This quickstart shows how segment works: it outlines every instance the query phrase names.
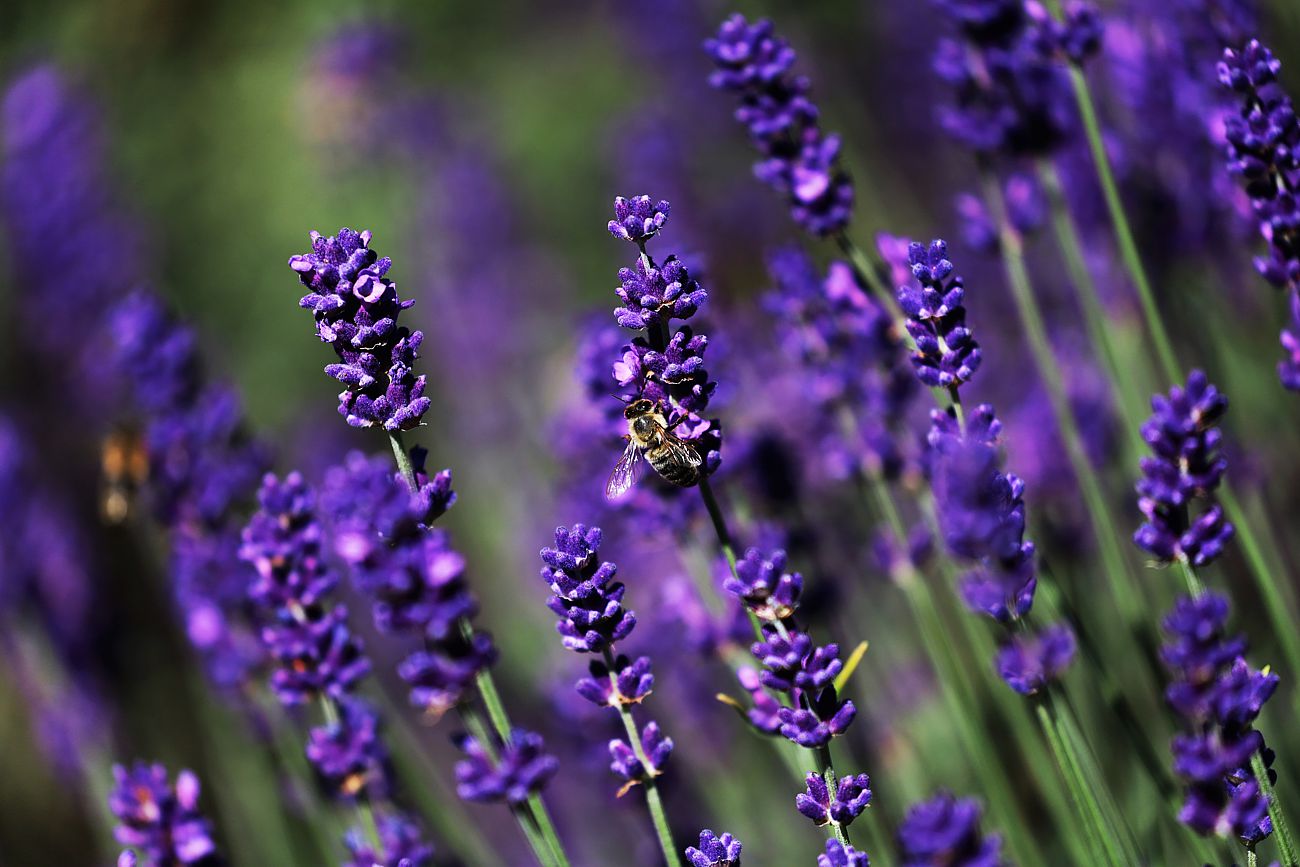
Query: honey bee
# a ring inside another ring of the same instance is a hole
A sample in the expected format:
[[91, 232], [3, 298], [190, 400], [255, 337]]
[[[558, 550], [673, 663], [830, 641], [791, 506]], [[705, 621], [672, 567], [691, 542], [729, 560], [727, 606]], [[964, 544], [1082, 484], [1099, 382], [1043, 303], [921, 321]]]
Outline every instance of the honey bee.
[[605, 492], [608, 499], [617, 500], [626, 494], [639, 475], [642, 457], [665, 480], [677, 486], [689, 487], [699, 483], [702, 459], [696, 449], [676, 436], [668, 425], [661, 407], [646, 398], [632, 400], [625, 408], [624, 416], [628, 423], [627, 447], [608, 479]]

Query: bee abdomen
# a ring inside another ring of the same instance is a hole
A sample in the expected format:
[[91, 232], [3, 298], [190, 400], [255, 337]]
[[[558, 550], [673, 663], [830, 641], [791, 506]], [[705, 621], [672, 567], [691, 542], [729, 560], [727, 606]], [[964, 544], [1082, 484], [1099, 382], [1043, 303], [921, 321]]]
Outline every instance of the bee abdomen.
[[698, 483], [700, 475], [698, 467], [675, 459], [671, 452], [663, 453], [656, 451], [646, 453], [646, 459], [660, 476], [672, 484], [683, 487], [689, 487]]

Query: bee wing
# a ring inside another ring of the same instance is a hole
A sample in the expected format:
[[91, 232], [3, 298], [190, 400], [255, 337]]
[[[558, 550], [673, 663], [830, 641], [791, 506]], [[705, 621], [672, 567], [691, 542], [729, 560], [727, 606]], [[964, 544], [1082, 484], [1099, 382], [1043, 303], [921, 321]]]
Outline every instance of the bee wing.
[[703, 463], [703, 459], [696, 448], [675, 436], [670, 435], [665, 438], [665, 443], [673, 452], [676, 456], [693, 467], [700, 467]]
[[613, 501], [621, 499], [631, 488], [639, 475], [642, 464], [642, 453], [634, 441], [629, 440], [628, 444], [623, 454], [611, 473], [606, 484], [605, 495], [608, 500]]

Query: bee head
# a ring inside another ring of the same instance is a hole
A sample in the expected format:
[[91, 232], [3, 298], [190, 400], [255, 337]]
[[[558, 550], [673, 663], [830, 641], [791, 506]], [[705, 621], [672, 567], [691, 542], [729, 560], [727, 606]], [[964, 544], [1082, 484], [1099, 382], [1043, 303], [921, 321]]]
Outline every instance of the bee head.
[[654, 405], [650, 400], [643, 398], [639, 398], [628, 403], [624, 411], [625, 418], [629, 420], [647, 415], [654, 411]]

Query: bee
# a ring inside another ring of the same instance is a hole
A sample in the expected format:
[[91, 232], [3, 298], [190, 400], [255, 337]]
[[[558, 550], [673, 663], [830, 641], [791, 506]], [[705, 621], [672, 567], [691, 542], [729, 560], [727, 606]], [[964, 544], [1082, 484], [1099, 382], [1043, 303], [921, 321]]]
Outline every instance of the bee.
[[625, 408], [624, 416], [628, 423], [627, 447], [611, 474], [606, 486], [606, 498], [616, 501], [628, 492], [639, 474], [642, 456], [664, 480], [678, 486], [689, 487], [699, 483], [702, 459], [696, 449], [676, 436], [668, 425], [661, 407], [646, 398], [632, 400]]
[[119, 429], [111, 432], [104, 440], [101, 447], [101, 515], [108, 524], [120, 524], [128, 518], [135, 494], [147, 479], [149, 469], [148, 458], [142, 437], [135, 431]]

